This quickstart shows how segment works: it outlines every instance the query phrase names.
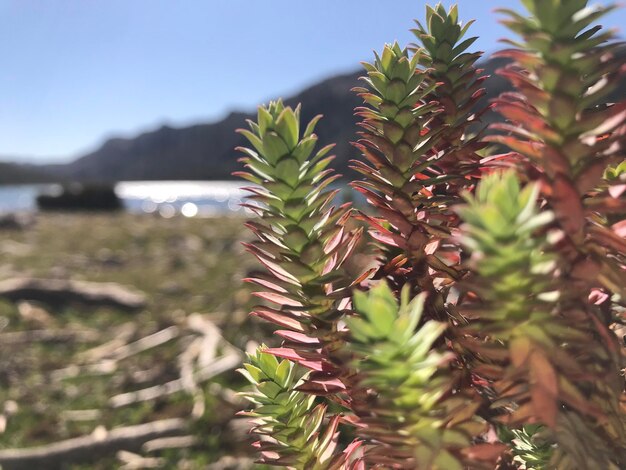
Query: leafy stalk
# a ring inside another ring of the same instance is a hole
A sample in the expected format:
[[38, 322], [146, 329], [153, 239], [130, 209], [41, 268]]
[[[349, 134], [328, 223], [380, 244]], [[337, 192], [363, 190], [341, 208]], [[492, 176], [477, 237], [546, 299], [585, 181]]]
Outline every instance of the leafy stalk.
[[370, 398], [367, 403], [358, 403], [354, 410], [359, 418], [357, 430], [362, 437], [366, 438], [365, 463], [369, 465], [379, 465], [385, 468], [406, 468], [460, 470], [469, 465], [473, 468], [482, 468], [485, 463], [494, 461], [502, 450], [501, 446], [486, 444], [474, 445], [472, 438], [485, 430], [485, 422], [474, 415], [478, 404], [472, 397], [457, 391], [460, 376], [451, 366], [454, 356], [451, 352], [432, 348], [447, 327], [445, 323], [429, 320], [419, 328], [425, 297], [423, 293], [409, 302], [409, 286], [402, 289], [402, 298], [399, 306], [387, 283], [381, 282], [367, 293], [354, 292], [354, 305], [357, 315], [345, 319], [351, 333], [351, 340], [347, 346], [354, 356], [353, 366], [357, 372], [355, 391], [366, 391]]
[[[296, 461], [301, 468], [319, 468], [306, 466], [314, 456], [316, 465], [326, 461], [327, 444], [321, 448], [310, 443], [311, 434], [303, 442], [300, 435], [282, 430], [276, 425], [283, 418], [301, 420], [303, 413], [314, 413], [317, 428], [326, 418], [326, 405], [310, 410], [313, 398], [306, 398], [302, 393], [327, 396], [345, 405], [349, 398], [344, 395], [346, 379], [341, 358], [336, 357], [344, 338], [338, 322], [344, 314], [349, 284], [342, 272], [342, 265], [358, 241], [360, 231], [349, 232], [345, 227], [348, 216], [348, 204], [335, 209], [331, 204], [338, 190], [327, 189], [338, 178], [328, 167], [333, 157], [326, 156], [333, 146], [327, 146], [314, 153], [317, 137], [313, 132], [319, 115], [301, 133], [299, 107], [294, 110], [279, 101], [258, 109], [258, 122], [249, 122], [250, 130], [239, 130], [254, 147], [240, 149], [246, 155], [242, 160], [249, 171], [238, 174], [257, 186], [247, 188], [252, 195], [247, 205], [259, 216], [246, 224], [258, 238], [246, 246], [268, 270], [248, 280], [266, 289], [255, 294], [272, 305], [259, 306], [251, 313], [281, 327], [276, 332], [283, 340], [280, 347], [265, 349], [259, 361], [275, 363], [269, 355], [285, 358], [310, 370], [297, 385], [298, 391], [289, 388], [295, 382], [279, 383], [282, 396], [296, 397], [295, 401], [289, 400], [280, 403], [287, 410], [264, 406], [264, 419], [275, 425], [255, 428], [279, 442], [282, 446], [274, 449], [273, 460], [277, 463]], [[270, 377], [261, 382], [253, 376], [259, 393], [271, 401], [278, 396], [265, 393], [265, 388], [277, 389], [270, 367], [266, 365], [264, 373]], [[331, 416], [328, 426], [333, 436], [338, 423], [337, 416]], [[281, 367], [288, 368], [288, 362], [281, 362]]]
[[255, 388], [254, 392], [242, 394], [256, 406], [254, 410], [241, 414], [254, 418], [253, 432], [263, 438], [254, 444], [261, 453], [261, 462], [305, 470], [326, 470], [330, 468], [334, 450], [336, 446], [338, 417], [333, 418], [329, 423], [324, 423], [326, 408], [324, 404], [315, 404], [315, 396], [296, 391], [298, 384], [302, 382], [304, 376], [294, 364], [287, 360], [278, 361], [276, 357], [264, 351], [265, 347], [260, 347], [255, 354], [248, 355], [248, 361], [240, 371]]
[[314, 371], [303, 387], [320, 394], [331, 394], [345, 388], [335, 377], [339, 370], [330, 357], [342, 341], [336, 322], [342, 317], [341, 300], [350, 293], [346, 290], [349, 284], [342, 273], [342, 265], [357, 243], [360, 232], [348, 232], [345, 226], [348, 216], [348, 204], [335, 209], [331, 205], [337, 190], [327, 189], [338, 177], [328, 167], [333, 158], [326, 156], [332, 145], [313, 153], [317, 138], [313, 131], [319, 115], [300, 133], [300, 110], [284, 106], [280, 100], [258, 110], [258, 123], [249, 122], [250, 130], [240, 130], [248, 139], [254, 148], [240, 148], [247, 156], [242, 159], [250, 173], [238, 173], [258, 186], [247, 188], [253, 194], [249, 199], [260, 206], [248, 206], [260, 216], [246, 224], [259, 239], [246, 246], [268, 270], [268, 274], [262, 274], [248, 280], [268, 289], [255, 295], [276, 306], [260, 306], [252, 313], [284, 328], [275, 332], [285, 340], [281, 348], [267, 349], [270, 353], [293, 360]]
[[551, 244], [541, 230], [553, 220], [551, 211], [540, 211], [536, 201], [539, 189], [537, 184], [530, 184], [521, 189], [514, 172], [502, 173], [493, 173], [481, 181], [476, 196], [466, 195], [467, 205], [457, 209], [465, 222], [462, 242], [472, 253], [468, 266], [473, 273], [463, 284], [464, 290], [472, 294], [461, 304], [460, 312], [469, 323], [459, 328], [457, 344], [474, 358], [470, 363], [472, 373], [487, 381], [494, 409], [503, 413], [497, 418], [511, 427], [537, 421], [548, 426], [550, 438], [560, 445], [550, 464], [557, 468], [570, 468], [567, 463], [587, 462], [588, 468], [615, 468], [625, 458], [619, 439], [610, 438], [589, 448], [586, 435], [599, 432], [598, 426], [607, 425], [617, 433], [621, 422], [619, 416], [607, 418], [603, 407], [592, 394], [594, 389], [605, 391], [614, 371], [606, 367], [607, 357], [592, 322], [573, 325], [570, 319], [560, 313], [560, 294], [556, 255], [550, 252]]
[[582, 453], [585, 435], [592, 434], [609, 447], [604, 456], [591, 453], [603, 462], [607, 459], [624, 464], [626, 445], [626, 420], [619, 401], [625, 384], [619, 372], [624, 366], [623, 353], [611, 329], [620, 326], [626, 294], [626, 242], [621, 231], [626, 210], [626, 195], [619, 182], [602, 178], [608, 167], [619, 165], [626, 156], [626, 101], [605, 104], [605, 99], [617, 86], [625, 68], [614, 56], [624, 45], [613, 40], [613, 31], [603, 32], [595, 22], [615, 6], [587, 8], [587, 0], [523, 0], [531, 16], [525, 17], [512, 10], [500, 10], [507, 18], [502, 22], [522, 39], [508, 42], [514, 47], [498, 54], [513, 61], [499, 72], [515, 86], [516, 93], [505, 93], [496, 101], [496, 109], [510, 122], [493, 126], [506, 135], [493, 136], [490, 140], [506, 145], [533, 166], [532, 177], [538, 179], [546, 205], [555, 215], [552, 227], [558, 231], [559, 241], [551, 248], [556, 260], [555, 287], [559, 294], [555, 315], [565, 320], [572, 331], [581, 336], [581, 356], [575, 356], [580, 373], [576, 373], [560, 361], [559, 366], [582, 399], [577, 406], [570, 402], [569, 416], [556, 426], [569, 430], [555, 433], [570, 442], [560, 441], [560, 447], [575, 454], [581, 462], [589, 461]]
[[426, 309], [427, 317], [444, 319], [444, 297], [438, 294], [461, 276], [458, 266], [458, 251], [446, 241], [459, 220], [449, 207], [460, 201], [460, 189], [470, 187], [475, 181], [479, 158], [476, 152], [485, 146], [477, 137], [469, 134], [469, 126], [477, 121], [481, 111], [474, 112], [484, 91], [481, 87], [484, 79], [473, 65], [481, 54], [465, 52], [475, 39], [462, 40], [471, 23], [463, 25], [458, 21], [458, 8], [452, 7], [448, 13], [441, 4], [434, 8], [427, 7], [425, 28], [419, 23], [414, 31], [423, 48], [415, 46], [413, 55], [396, 44], [387, 46], [373, 64], [365, 64], [367, 88], [355, 89], [369, 107], [357, 108], [357, 114], [363, 117], [361, 138], [357, 144], [368, 163], [355, 161], [352, 166], [364, 176], [366, 180], [353, 183], [377, 210], [379, 217], [365, 217], [372, 227], [373, 236], [384, 246], [378, 277], [387, 277], [396, 288], [408, 281], [417, 292], [424, 291], [431, 293]]

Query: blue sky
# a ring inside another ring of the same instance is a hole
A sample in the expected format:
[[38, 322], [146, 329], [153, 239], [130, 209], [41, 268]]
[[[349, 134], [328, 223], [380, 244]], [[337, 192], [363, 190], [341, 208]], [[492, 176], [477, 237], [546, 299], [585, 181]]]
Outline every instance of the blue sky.
[[[404, 46], [414, 38], [407, 30], [413, 26], [412, 19], [424, 17], [425, 1], [410, 0], [0, 0], [0, 158], [34, 162], [69, 160], [96, 147], [109, 136], [128, 136], [166, 124], [177, 126], [216, 120], [232, 109], [249, 110], [273, 97], [286, 96], [325, 77], [357, 68], [360, 61], [370, 59], [374, 49], [379, 50], [384, 43], [397, 40]], [[520, 2], [511, 0], [458, 0], [462, 18], [478, 20], [471, 31], [481, 37], [476, 47], [489, 53], [498, 48], [497, 39], [506, 35], [492, 10], [500, 6], [519, 8]], [[610, 27], [626, 24], [626, 11], [622, 9], [604, 19], [603, 24]]]

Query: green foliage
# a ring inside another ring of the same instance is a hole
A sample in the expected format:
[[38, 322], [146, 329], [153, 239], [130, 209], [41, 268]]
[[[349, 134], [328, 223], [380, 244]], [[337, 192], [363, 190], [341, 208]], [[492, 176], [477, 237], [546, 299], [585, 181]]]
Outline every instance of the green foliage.
[[478, 402], [461, 394], [450, 394], [457, 388], [459, 376], [450, 366], [454, 354], [433, 347], [440, 339], [448, 324], [431, 320], [419, 327], [425, 296], [421, 295], [409, 301], [409, 288], [403, 289], [399, 306], [393, 293], [385, 283], [379, 283], [367, 293], [354, 292], [354, 305], [357, 315], [345, 320], [351, 332], [351, 340], [347, 346], [353, 354], [353, 368], [359, 372], [354, 393], [367, 392], [372, 396], [368, 402], [353, 410], [360, 418], [361, 436], [376, 443], [365, 451], [364, 462], [371, 465], [399, 465], [403, 468], [422, 468], [461, 469], [470, 464], [477, 468], [478, 463], [468, 458], [467, 453], [472, 443], [472, 437], [481, 433], [486, 424], [475, 415]]
[[[259, 306], [253, 313], [280, 326], [281, 346], [263, 352], [292, 362], [252, 357], [246, 374], [257, 390], [250, 395], [258, 407], [252, 412], [266, 461], [301, 468], [395, 468], [448, 469], [505, 467], [572, 469], [626, 467], [626, 417], [623, 405], [623, 350], [612, 330], [623, 331], [626, 272], [624, 153], [626, 103], [601, 103], [615, 87], [624, 67], [610, 59], [620, 45], [593, 23], [613, 7], [588, 9], [584, 0], [523, 0], [528, 17], [506, 9], [504, 24], [522, 38], [500, 54], [511, 61], [500, 73], [517, 89], [498, 98], [494, 106], [508, 122], [493, 125], [489, 132], [472, 127], [486, 109], [481, 72], [474, 67], [481, 53], [468, 51], [476, 38], [464, 39], [470, 25], [459, 20], [458, 8], [426, 7], [426, 21], [413, 31], [420, 45], [387, 45], [366, 68], [365, 86], [356, 89], [366, 104], [356, 110], [363, 128], [356, 146], [365, 160], [351, 162], [362, 178], [351, 185], [366, 196], [373, 210], [353, 213], [346, 205], [332, 210], [333, 191], [326, 189], [333, 181], [325, 148], [314, 155], [316, 118], [301, 134], [299, 112], [278, 102], [259, 108], [258, 121], [243, 132], [255, 149], [243, 149], [248, 172], [242, 176], [261, 187], [250, 187], [259, 217], [248, 224], [259, 240], [248, 246], [270, 272], [251, 280], [269, 290], [256, 295], [275, 306]], [[377, 254], [373, 268], [352, 279], [344, 270], [361, 232], [347, 229], [357, 221], [367, 222]], [[508, 153], [481, 158], [489, 141], [509, 149]], [[293, 376], [301, 365], [310, 372]]]
[[519, 429], [509, 429], [505, 427], [500, 427], [500, 439], [510, 445], [514, 462], [524, 465], [527, 470], [540, 470], [548, 468], [554, 450], [554, 446], [546, 432], [545, 426], [538, 424], [524, 425]]
[[261, 450], [262, 462], [293, 467], [299, 469], [324, 470], [328, 469], [336, 442], [335, 438], [336, 420], [330, 423], [324, 423], [326, 408], [323, 404], [315, 404], [315, 396], [296, 391], [297, 385], [302, 383], [303, 373], [288, 360], [278, 361], [275, 356], [264, 352], [264, 347], [260, 347], [254, 354], [248, 356], [248, 361], [240, 371], [255, 388], [253, 392], [243, 395], [256, 406], [255, 410], [244, 414], [254, 418], [253, 432], [269, 439], [259, 441], [256, 446]]
[[[594, 326], [592, 322], [573, 325], [558, 310], [560, 293], [555, 288], [555, 256], [548, 253], [549, 246], [545, 236], [538, 235], [537, 230], [551, 222], [553, 217], [549, 211], [540, 211], [536, 203], [538, 187], [532, 183], [521, 189], [513, 172], [495, 173], [483, 179], [475, 196], [467, 195], [468, 205], [458, 209], [466, 222], [464, 244], [473, 252], [468, 264], [473, 273], [462, 286], [477, 295], [477, 299], [461, 306], [461, 313], [468, 323], [459, 329], [459, 343], [472, 357], [471, 370], [489, 380], [494, 396], [493, 407], [507, 409], [499, 420], [512, 425], [541, 421], [555, 431], [551, 438], [562, 444], [568, 439], [580, 440], [583, 435], [573, 436], [561, 433], [574, 409], [586, 419], [588, 428], [604, 415], [602, 407], [588, 398], [592, 383], [607, 383], [615, 373], [601, 343], [593, 338]], [[606, 445], [600, 445], [586, 455], [588, 461], [599, 468], [608, 468], [611, 464], [606, 458], [612, 453]], [[621, 428], [620, 419], [613, 417], [610, 427], [618, 433]], [[602, 396], [602, 403], [610, 403], [610, 394]]]

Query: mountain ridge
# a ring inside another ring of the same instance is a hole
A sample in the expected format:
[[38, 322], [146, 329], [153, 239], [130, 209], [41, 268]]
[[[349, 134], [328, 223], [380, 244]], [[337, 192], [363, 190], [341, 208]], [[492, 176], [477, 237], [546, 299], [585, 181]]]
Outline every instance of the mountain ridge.
[[[22, 182], [71, 181], [98, 183], [139, 180], [232, 180], [232, 172], [240, 170], [239, 155], [235, 148], [246, 143], [245, 139], [234, 131], [238, 128], [246, 127], [246, 119], [256, 118], [254, 112], [232, 111], [222, 119], [209, 123], [201, 123], [179, 127], [163, 125], [156, 129], [140, 133], [134, 137], [111, 137], [94, 150], [68, 163], [43, 165], [0, 163], [0, 183]], [[307, 122], [319, 113], [325, 115], [316, 128], [320, 144], [337, 143], [333, 153], [337, 156], [334, 167], [342, 174], [349, 176], [348, 161], [358, 156], [358, 152], [349, 143], [357, 139], [357, 120], [354, 114], [354, 108], [362, 105], [362, 101], [351, 89], [359, 84], [358, 78], [364, 72], [356, 71], [325, 79], [284, 100], [286, 104], [293, 106], [302, 103], [302, 122]], [[494, 73], [507, 62], [502, 59], [487, 59], [478, 65], [489, 78], [485, 81], [486, 101], [511, 88], [507, 81]], [[623, 78], [613, 99], [623, 99], [626, 94], [626, 79]], [[499, 116], [489, 111], [482, 120], [485, 124], [497, 120]], [[624, 60], [626, 54], [621, 54], [616, 60]]]

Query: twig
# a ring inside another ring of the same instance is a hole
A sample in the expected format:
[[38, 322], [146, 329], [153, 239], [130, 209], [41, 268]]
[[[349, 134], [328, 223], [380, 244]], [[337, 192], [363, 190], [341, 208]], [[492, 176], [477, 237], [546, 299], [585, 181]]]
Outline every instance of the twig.
[[99, 332], [92, 330], [55, 330], [43, 329], [41, 330], [34, 330], [7, 332], [0, 334], [0, 345], [14, 345], [35, 342], [91, 342], [96, 341], [99, 337]]
[[124, 310], [135, 310], [143, 308], [146, 304], [146, 295], [139, 291], [114, 283], [102, 283], [54, 279], [18, 278], [0, 281], [0, 296], [13, 301], [24, 300], [30, 300], [39, 301], [51, 305], [63, 305], [74, 302], [96, 306], [108, 306]]
[[122, 325], [114, 330], [114, 339], [83, 352], [78, 355], [79, 360], [82, 362], [93, 362], [104, 358], [110, 355], [114, 351], [128, 342], [136, 332], [137, 327], [133, 322], [129, 322]]
[[134, 453], [122, 450], [117, 453], [117, 458], [125, 464], [120, 467], [120, 470], [134, 470], [154, 468], [162, 468], [165, 464], [165, 460], [161, 458], [148, 457], [148, 458], [142, 456]]
[[89, 435], [57, 442], [52, 444], [32, 448], [0, 450], [0, 464], [4, 470], [28, 470], [39, 469], [56, 470], [73, 463], [94, 461], [120, 450], [139, 452], [144, 443], [158, 438], [183, 434], [186, 430], [186, 422], [182, 419], [176, 418], [151, 422], [144, 424], [113, 429], [100, 435], [96, 433]]
[[[117, 408], [139, 402], [151, 400], [185, 390], [185, 384], [181, 378], [159, 385], [136, 391], [116, 395], [110, 398], [109, 403], [113, 408]], [[237, 352], [231, 352], [198, 371], [195, 376], [195, 382], [200, 383], [206, 381], [226, 371], [237, 367], [241, 361], [241, 355]]]
[[185, 436], [181, 436], [160, 438], [146, 442], [142, 448], [143, 451], [148, 453], [167, 449], [184, 448], [191, 447], [198, 443], [198, 437], [191, 435], [187, 435]]
[[61, 415], [62, 419], [69, 421], [92, 421], [100, 418], [102, 412], [98, 409], [86, 409], [84, 410], [62, 410]]
[[169, 341], [175, 338], [179, 335], [179, 328], [175, 326], [170, 326], [153, 334], [149, 335], [134, 342], [120, 347], [113, 351], [110, 356], [113, 359], [118, 361], [147, 350], [156, 347]]
[[50, 376], [53, 381], [59, 381], [70, 378], [87, 375], [108, 375], [114, 373], [117, 369], [117, 365], [116, 361], [110, 360], [105, 360], [99, 363], [80, 366], [73, 364], [64, 368], [55, 370], [50, 373]]
[[178, 363], [180, 372], [180, 379], [183, 389], [193, 396], [194, 405], [191, 413], [194, 418], [199, 418], [204, 414], [205, 408], [205, 404], [204, 395], [202, 391], [198, 386], [194, 376], [193, 360], [201, 353], [204, 340], [201, 338], [197, 338], [189, 346], [179, 357]]

